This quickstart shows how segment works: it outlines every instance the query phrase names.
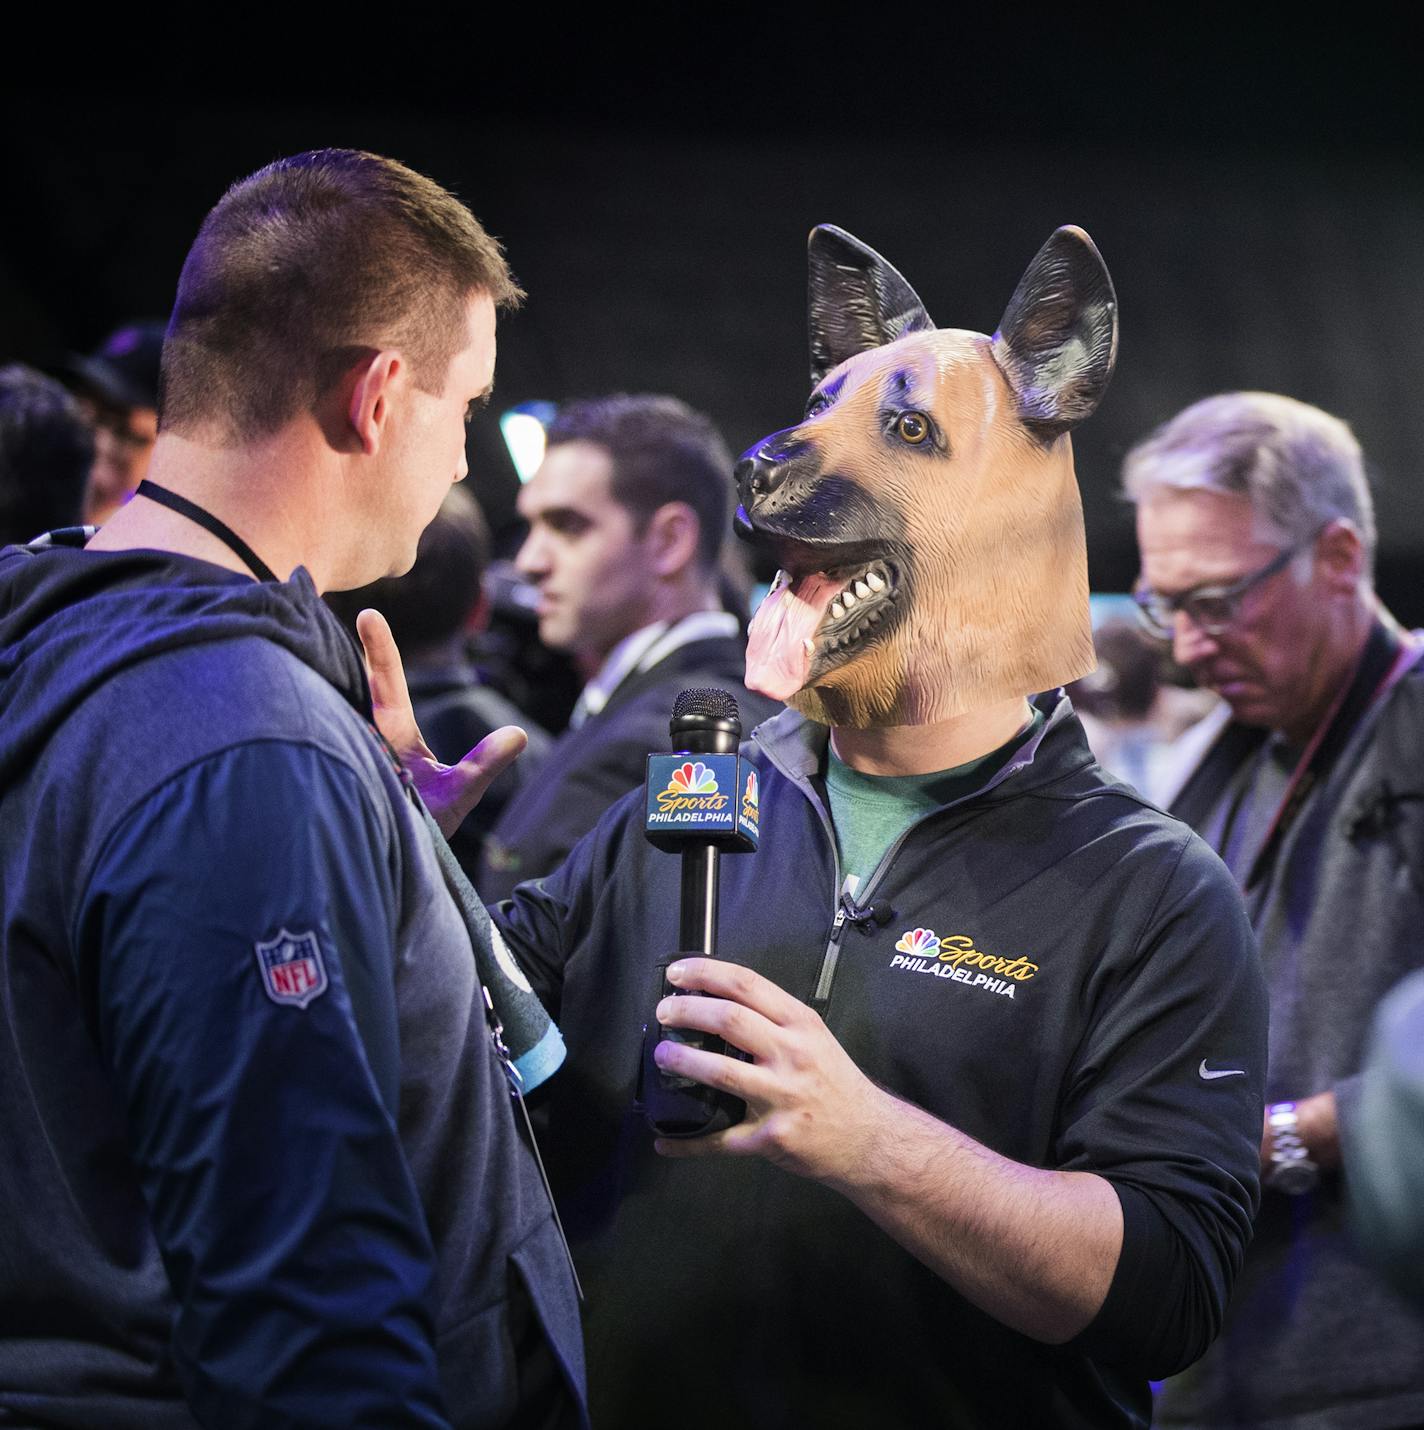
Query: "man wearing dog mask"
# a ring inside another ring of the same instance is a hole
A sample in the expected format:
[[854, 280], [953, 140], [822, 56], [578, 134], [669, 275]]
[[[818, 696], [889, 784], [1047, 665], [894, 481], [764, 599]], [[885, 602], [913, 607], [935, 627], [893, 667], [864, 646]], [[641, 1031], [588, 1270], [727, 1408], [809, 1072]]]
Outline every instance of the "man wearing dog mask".
[[[570, 1067], [550, 1088], [554, 1175], [586, 1290], [594, 1420], [613, 1425], [1096, 1427], [1147, 1424], [1149, 1381], [1191, 1362], [1214, 1336], [1257, 1204], [1266, 1007], [1243, 910], [1226, 871], [1196, 836], [1098, 769], [1059, 685], [1091, 669], [1084, 535], [1067, 431], [1096, 408], [1116, 356], [1116, 299], [1098, 251], [1078, 229], [1059, 229], [1027, 270], [995, 336], [934, 328], [918, 298], [889, 263], [839, 229], [819, 228], [810, 238], [813, 392], [803, 421], [758, 443], [739, 465], [743, 534], [776, 548], [783, 571], [752, 628], [747, 683], [794, 707], [758, 728], [750, 755], [759, 779], [760, 849], [722, 864], [720, 958], [677, 957], [667, 976], [683, 996], [658, 999], [658, 967], [677, 951], [678, 863], [645, 842], [641, 792], [614, 807], [554, 876], [522, 887], [495, 915], [569, 1039]], [[641, 1025], [653, 1015], [667, 1029], [702, 1029], [746, 1052], [745, 1060], [663, 1040], [657, 1065], [745, 1100], [745, 1119], [708, 1137], [654, 1141], [633, 1109]]]

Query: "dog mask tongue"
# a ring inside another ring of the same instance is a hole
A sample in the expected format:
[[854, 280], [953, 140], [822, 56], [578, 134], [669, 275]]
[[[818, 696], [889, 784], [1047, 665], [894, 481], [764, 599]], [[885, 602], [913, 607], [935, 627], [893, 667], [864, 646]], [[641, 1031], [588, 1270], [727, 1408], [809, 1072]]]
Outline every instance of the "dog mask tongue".
[[785, 703], [808, 683], [814, 651], [814, 635], [842, 584], [819, 572], [801, 576], [792, 581], [781, 571], [749, 626], [745, 680], [748, 687]]

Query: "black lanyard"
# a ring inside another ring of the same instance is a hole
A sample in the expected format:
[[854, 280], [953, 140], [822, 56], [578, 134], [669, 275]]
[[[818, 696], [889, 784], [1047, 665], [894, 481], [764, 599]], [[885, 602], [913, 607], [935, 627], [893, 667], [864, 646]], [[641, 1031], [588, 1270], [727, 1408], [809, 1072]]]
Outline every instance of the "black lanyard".
[[204, 528], [225, 545], [246, 565], [259, 581], [276, 582], [278, 577], [235, 532], [218, 518], [199, 505], [145, 478], [140, 483], [135, 494], [146, 498], [183, 516]]

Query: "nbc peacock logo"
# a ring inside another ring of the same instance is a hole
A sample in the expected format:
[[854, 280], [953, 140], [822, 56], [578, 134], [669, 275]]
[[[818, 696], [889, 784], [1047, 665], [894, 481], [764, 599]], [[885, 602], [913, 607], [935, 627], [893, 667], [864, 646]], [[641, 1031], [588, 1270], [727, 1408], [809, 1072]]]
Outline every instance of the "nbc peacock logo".
[[904, 933], [895, 945], [896, 949], [909, 956], [937, 958], [940, 950], [941, 942], [932, 930], [920, 927]]
[[687, 762], [673, 770], [665, 794], [684, 795], [716, 794], [719, 788], [714, 774], [702, 761]]
[[750, 829], [754, 835], [759, 825], [759, 805], [758, 776], [756, 770], [748, 770], [743, 792], [740, 818]]

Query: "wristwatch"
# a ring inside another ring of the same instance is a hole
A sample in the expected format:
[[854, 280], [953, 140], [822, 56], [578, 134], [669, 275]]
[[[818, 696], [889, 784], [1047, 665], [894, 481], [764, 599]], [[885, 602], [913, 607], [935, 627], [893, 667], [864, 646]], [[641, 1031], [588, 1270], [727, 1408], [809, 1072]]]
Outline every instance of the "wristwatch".
[[1264, 1180], [1270, 1188], [1292, 1196], [1302, 1194], [1312, 1189], [1319, 1179], [1319, 1167], [1311, 1159], [1307, 1148], [1300, 1135], [1296, 1103], [1287, 1101], [1271, 1105], [1266, 1119], [1271, 1130], [1270, 1167]]

